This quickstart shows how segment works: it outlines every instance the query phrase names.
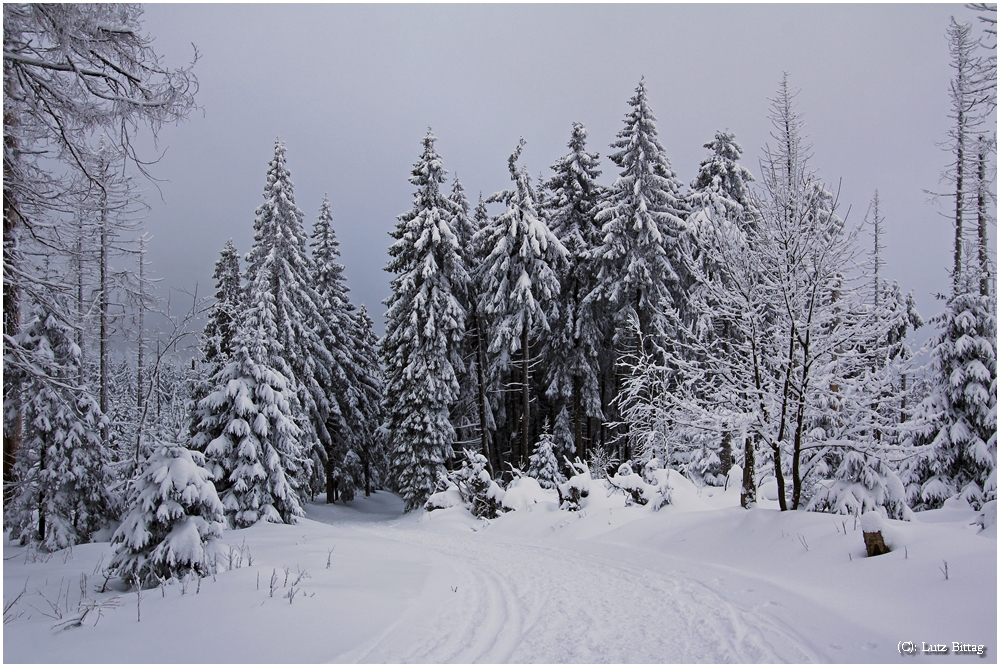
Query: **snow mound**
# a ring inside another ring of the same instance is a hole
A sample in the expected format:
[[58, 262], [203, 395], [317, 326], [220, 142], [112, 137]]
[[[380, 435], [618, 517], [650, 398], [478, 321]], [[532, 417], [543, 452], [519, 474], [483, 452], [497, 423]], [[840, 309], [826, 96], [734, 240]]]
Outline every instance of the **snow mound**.
[[872, 533], [881, 532], [883, 528], [883, 519], [880, 513], [875, 511], [864, 512], [860, 519], [860, 525], [864, 533]]
[[555, 492], [541, 487], [537, 479], [525, 475], [512, 481], [503, 497], [502, 504], [507, 510], [531, 510], [533, 505], [541, 503], [557, 503], [557, 498]]
[[997, 508], [997, 500], [991, 500], [983, 505], [981, 512], [975, 524], [980, 526], [980, 534], [986, 534], [996, 538]]

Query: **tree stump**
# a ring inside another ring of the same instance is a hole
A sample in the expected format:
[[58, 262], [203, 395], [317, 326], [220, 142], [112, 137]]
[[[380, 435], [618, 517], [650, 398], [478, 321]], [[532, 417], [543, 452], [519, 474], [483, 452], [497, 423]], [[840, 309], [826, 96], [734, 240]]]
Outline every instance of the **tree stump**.
[[868, 556], [870, 557], [885, 554], [891, 550], [885, 544], [881, 531], [874, 532], [863, 532], [864, 540]]
[[867, 554], [870, 557], [889, 553], [890, 550], [885, 543], [882, 533], [882, 516], [876, 511], [869, 511], [862, 515], [861, 520], [861, 526], [863, 533]]

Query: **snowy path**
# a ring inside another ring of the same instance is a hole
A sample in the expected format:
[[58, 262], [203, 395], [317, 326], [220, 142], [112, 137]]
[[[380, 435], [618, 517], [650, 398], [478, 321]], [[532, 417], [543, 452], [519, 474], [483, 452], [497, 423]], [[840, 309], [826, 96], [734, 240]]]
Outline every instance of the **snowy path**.
[[698, 582], [679, 573], [625, 564], [609, 558], [564, 548], [511, 543], [482, 534], [456, 536], [384, 526], [358, 525], [355, 529], [369, 537], [407, 545], [409, 549], [425, 553], [434, 567], [421, 597], [408, 612], [374, 641], [337, 657], [334, 661], [429, 663], [573, 662], [577, 663], [670, 662], [812, 662], [824, 660], [803, 639], [774, 620], [729, 601]]

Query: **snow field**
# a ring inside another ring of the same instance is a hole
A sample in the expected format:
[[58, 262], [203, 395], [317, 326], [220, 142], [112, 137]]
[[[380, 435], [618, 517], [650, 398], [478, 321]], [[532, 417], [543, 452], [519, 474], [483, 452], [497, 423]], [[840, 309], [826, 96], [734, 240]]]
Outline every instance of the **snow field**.
[[[40, 557], [19, 546], [4, 546], [4, 604], [26, 586], [27, 592], [11, 611], [24, 614], [5, 625], [4, 662], [541, 662], [968, 662], [975, 655], [899, 655], [899, 641], [987, 644], [987, 660], [996, 659], [996, 527], [979, 534], [973, 511], [957, 506], [917, 514], [914, 522], [885, 521], [884, 533], [893, 552], [866, 559], [860, 524], [850, 517], [759, 508], [748, 512], [737, 507], [733, 489], [697, 488], [672, 475], [674, 504], [653, 513], [648, 507], [624, 507], [621, 494], [605, 495], [596, 483], [581, 512], [558, 511], [553, 493], [534, 488], [518, 501], [525, 506], [491, 521], [478, 520], [461, 507], [401, 515], [402, 501], [384, 491], [345, 505], [309, 504], [299, 525], [262, 525], [224, 533], [223, 543], [234, 548], [234, 568], [227, 571], [229, 547], [223, 548], [216, 580], [191, 581], [182, 595], [180, 583], [141, 592], [141, 622], [136, 622], [136, 592], [87, 593], [99, 601], [118, 595], [121, 605], [75, 629], [53, 630], [50, 602], [62, 589], [61, 609], [76, 608], [81, 573], [87, 573], [90, 592], [104, 579], [92, 573], [110, 559], [109, 544], [99, 542]], [[291, 604], [286, 596], [300, 570], [307, 571]], [[272, 571], [280, 578], [272, 598], [268, 589]]]

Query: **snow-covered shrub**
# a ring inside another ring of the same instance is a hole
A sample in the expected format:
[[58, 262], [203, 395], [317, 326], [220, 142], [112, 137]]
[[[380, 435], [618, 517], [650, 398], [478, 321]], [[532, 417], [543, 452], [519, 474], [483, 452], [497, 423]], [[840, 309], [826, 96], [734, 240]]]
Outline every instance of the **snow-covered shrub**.
[[457, 485], [450, 480], [447, 475], [443, 473], [439, 473], [438, 481], [435, 493], [432, 494], [424, 504], [424, 509], [431, 511], [441, 509], [445, 509], [464, 504], [462, 496]]
[[910, 511], [905, 502], [905, 489], [899, 477], [879, 458], [860, 451], [848, 450], [844, 455], [833, 479], [821, 480], [816, 484], [815, 493], [806, 510], [856, 516], [876, 510], [891, 519], [909, 519]]
[[554, 450], [555, 443], [552, 433], [544, 432], [529, 459], [529, 466], [526, 475], [535, 479], [542, 488], [549, 489], [555, 489], [557, 485], [566, 481], [564, 477], [559, 470], [558, 462]]
[[528, 476], [515, 477], [505, 490], [502, 504], [505, 509], [512, 510], [529, 510], [532, 505], [552, 501], [552, 490], [543, 489], [538, 479]]
[[572, 511], [576, 511], [582, 508], [584, 499], [589, 496], [592, 479], [590, 469], [578, 458], [573, 463], [566, 459], [570, 470], [576, 473], [565, 482], [557, 487], [559, 498], [560, 509]]
[[[491, 478], [488, 468], [488, 461], [482, 454], [465, 449], [461, 468], [448, 474], [448, 479], [458, 490], [462, 501], [475, 517], [490, 519], [495, 518], [503, 509], [504, 490]], [[434, 509], [426, 505], [428, 509]]]
[[616, 474], [607, 478], [607, 482], [613, 490], [622, 491], [625, 495], [625, 505], [629, 506], [633, 504], [646, 505], [649, 501], [649, 487], [640, 475], [633, 471], [628, 462], [621, 464]]
[[669, 470], [660, 466], [653, 467], [650, 464], [657, 461], [653, 459], [645, 467], [643, 473], [644, 478], [652, 489], [650, 499], [650, 503], [654, 510], [658, 510], [663, 507], [672, 503], [672, 494], [673, 488], [669, 481]]
[[159, 578], [182, 577], [192, 570], [201, 577], [211, 572], [210, 554], [214, 540], [221, 537], [224, 518], [224, 510], [208, 471], [202, 454], [169, 441], [163, 441], [146, 463], [144, 469], [133, 483], [133, 494], [130, 511], [111, 539], [117, 550], [111, 563], [111, 569], [128, 582], [137, 577], [143, 585], [149, 585]]

